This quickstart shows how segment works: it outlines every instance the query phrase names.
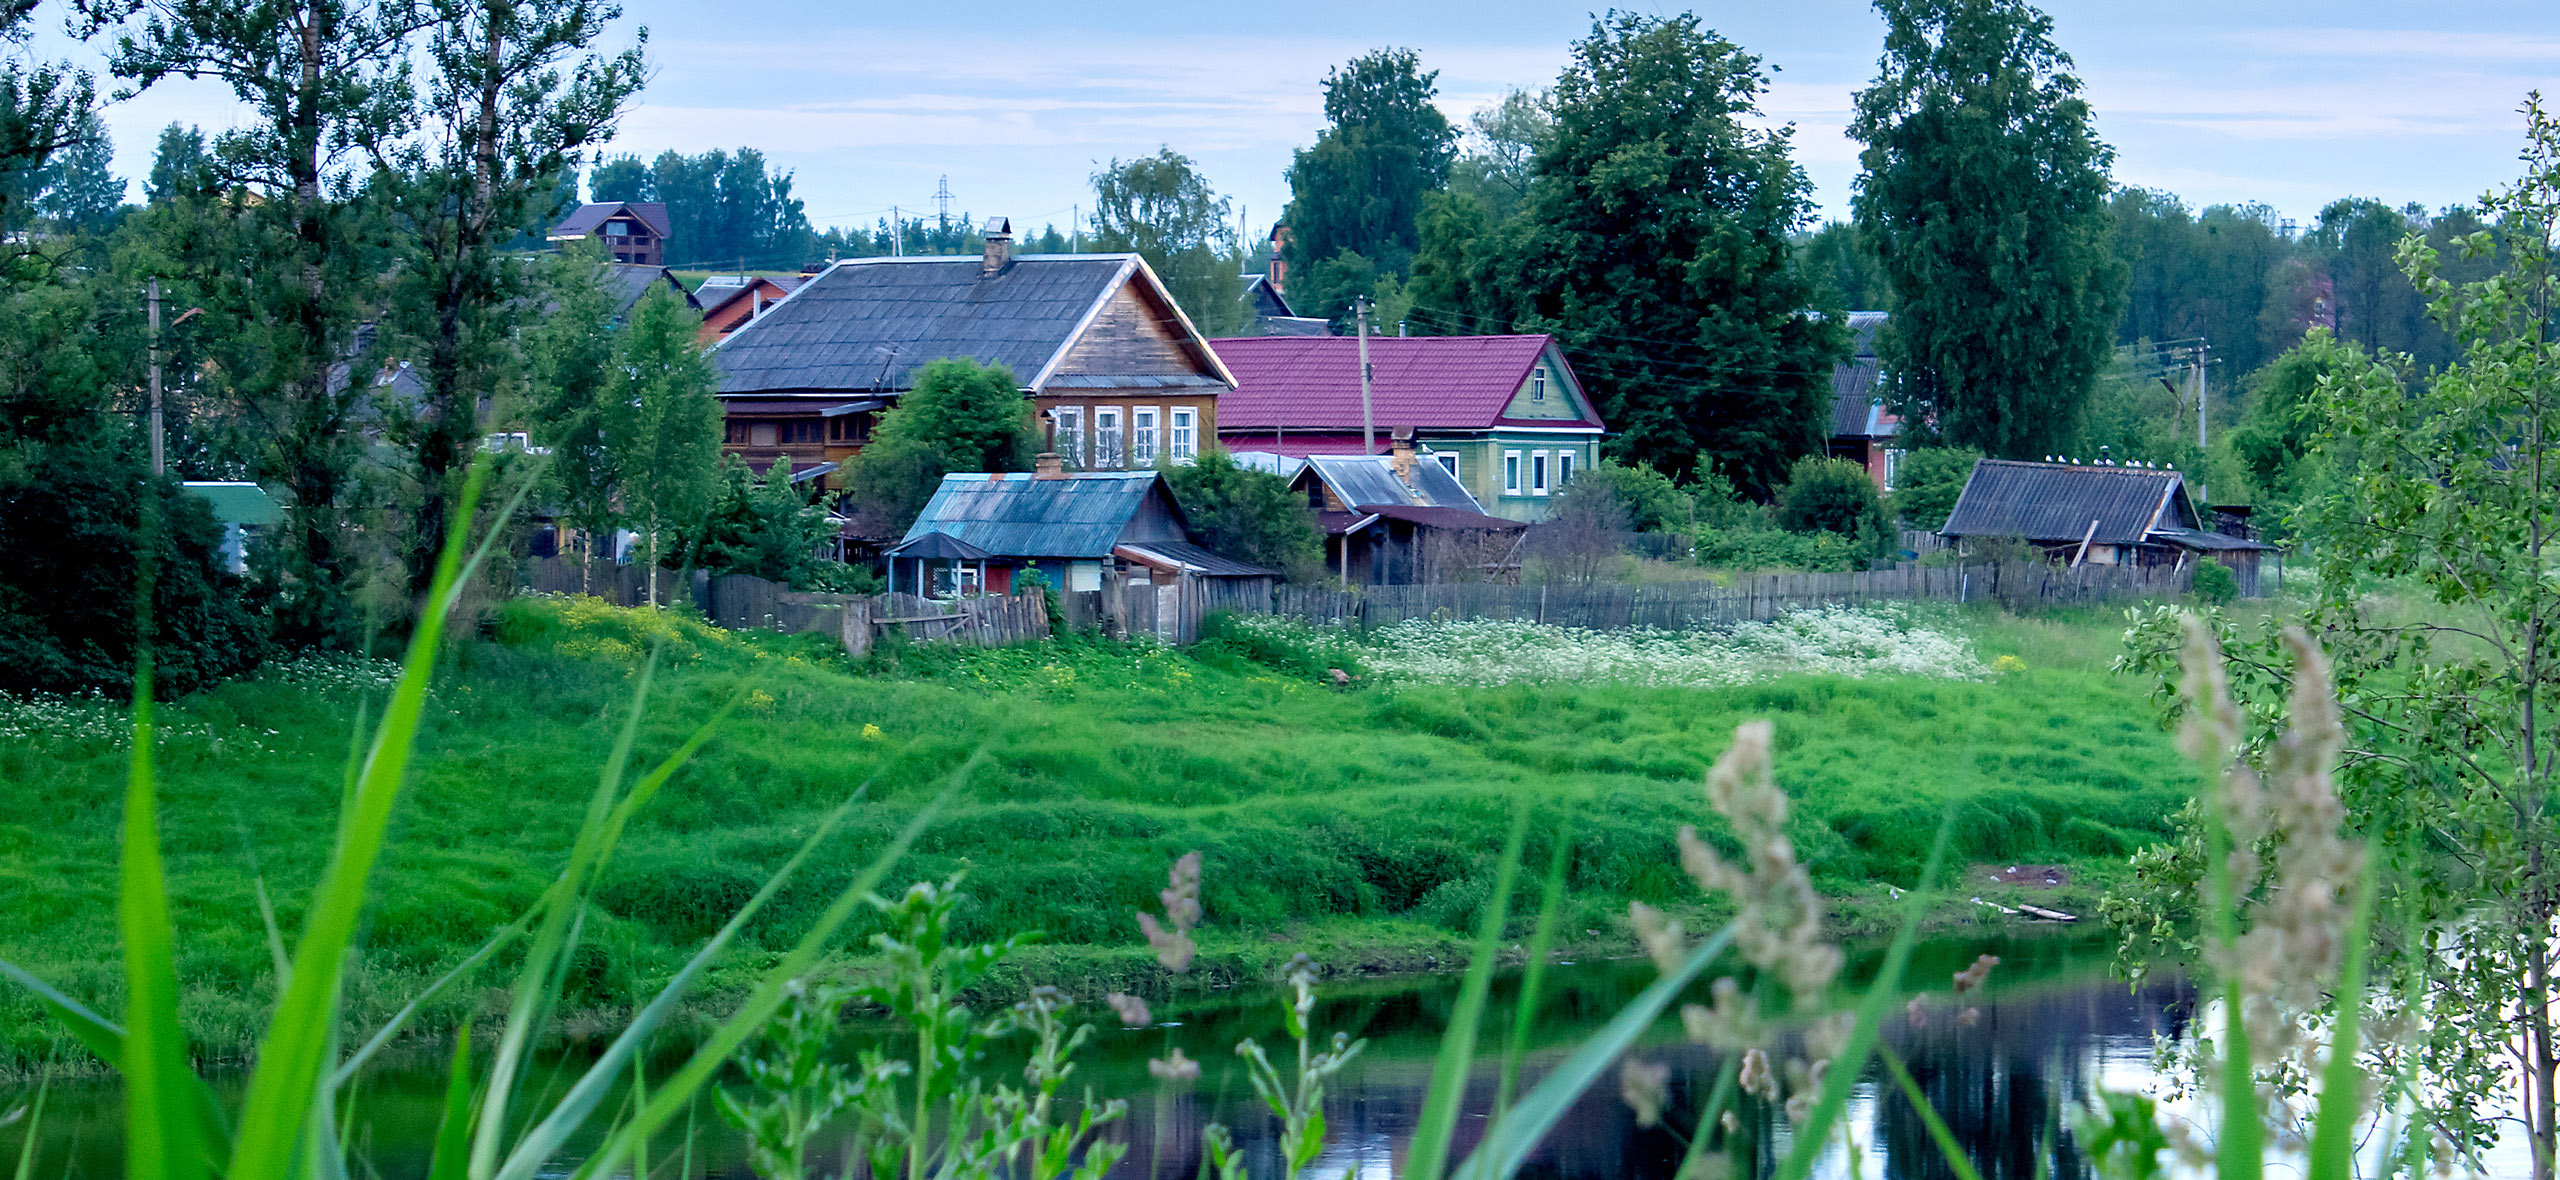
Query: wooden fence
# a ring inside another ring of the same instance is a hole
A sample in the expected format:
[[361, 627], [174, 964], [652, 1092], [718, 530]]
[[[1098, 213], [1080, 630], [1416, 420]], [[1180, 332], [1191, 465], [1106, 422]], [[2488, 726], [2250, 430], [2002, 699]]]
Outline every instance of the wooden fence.
[[2015, 608], [2117, 603], [2184, 594], [2190, 574], [2182, 570], [2087, 566], [2071, 569], [2043, 562], [1926, 567], [1908, 563], [1893, 568], [1863, 572], [1763, 574], [1737, 577], [1728, 586], [1702, 582], [1635, 585], [1503, 585], [1482, 583], [1367, 587], [1348, 591], [1314, 587], [1280, 587], [1273, 612], [1323, 623], [1385, 626], [1411, 619], [1513, 619], [1598, 630], [1632, 628], [1687, 629], [1770, 619], [1788, 610], [1880, 601], [1998, 601]]

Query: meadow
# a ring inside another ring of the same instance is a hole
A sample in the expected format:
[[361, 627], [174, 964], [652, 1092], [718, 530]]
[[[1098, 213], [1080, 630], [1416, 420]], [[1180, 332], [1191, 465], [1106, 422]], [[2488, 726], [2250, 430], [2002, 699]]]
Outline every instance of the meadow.
[[[699, 1002], [768, 964], [897, 829], [956, 780], [955, 794], [895, 878], [970, 877], [958, 934], [973, 939], [1037, 929], [1045, 940], [992, 988], [1039, 982], [1163, 989], [1131, 921], [1183, 851], [1205, 854], [1207, 923], [1191, 989], [1258, 981], [1298, 950], [1349, 973], [1457, 967], [1515, 805], [1536, 807], [1527, 864], [1572, 841], [1567, 938], [1588, 953], [1631, 953], [1624, 906], [1642, 899], [1702, 925], [1722, 917], [1681, 873], [1672, 837], [1683, 822], [1720, 834], [1698, 784], [1741, 720], [1775, 720], [1778, 779], [1795, 799], [1791, 837], [1848, 931], [1880, 929], [1889, 886], [1908, 886], [1949, 808], [1970, 878], [1958, 899], [2017, 900], [1985, 867], [2058, 864], [2071, 882], [2034, 899], [2087, 915], [2132, 848], [2161, 835], [2194, 778], [2154, 720], [2145, 684], [2107, 672], [2123, 622], [2110, 612], [2032, 619], [1946, 609], [1928, 621], [1971, 646], [1965, 675], [1782, 673], [1709, 687], [1589, 678], [1578, 665], [1527, 683], [1435, 683], [1370, 668], [1341, 688], [1320, 664], [1360, 652], [1236, 635], [1183, 652], [1079, 638], [998, 650], [887, 647], [858, 668], [813, 638], [724, 633], [687, 620], [567, 599], [514, 601], [449, 649], [373, 896], [346, 1002], [350, 1021], [371, 1026], [529, 905], [559, 867], [652, 647], [661, 652], [639, 739], [642, 758], [661, 756], [726, 707], [717, 735], [633, 824], [600, 885], [563, 985], [569, 1035], [609, 1032], [806, 837], [819, 815], [863, 789], [855, 817], [755, 922]], [[186, 1028], [207, 1059], [240, 1057], [273, 1001], [272, 960], [258, 917], [262, 887], [289, 932], [329, 850], [350, 741], [395, 674], [390, 664], [304, 659], [165, 708], [159, 772]], [[124, 711], [108, 701], [0, 704], [0, 913], [0, 954], [108, 1012], [122, 1009], [114, 908]], [[0, 999], [0, 1059], [28, 1064], [62, 1048], [32, 1003], [13, 990]], [[420, 1024], [428, 1033], [503, 1004], [480, 986], [450, 991]], [[2013, 923], [1957, 899], [1938, 921]], [[505, 954], [482, 970], [507, 979]]]

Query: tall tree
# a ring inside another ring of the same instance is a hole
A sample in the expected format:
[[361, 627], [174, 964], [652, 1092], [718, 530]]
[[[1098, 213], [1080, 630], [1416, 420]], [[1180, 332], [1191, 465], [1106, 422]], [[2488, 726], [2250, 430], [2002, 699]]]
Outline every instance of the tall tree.
[[1552, 140], [1554, 119], [1548, 91], [1512, 90], [1496, 103], [1471, 114], [1462, 141], [1463, 149], [1452, 164], [1448, 185], [1449, 192], [1476, 198], [1493, 221], [1504, 221], [1518, 212], [1526, 199], [1538, 153]]
[[654, 201], [666, 203], [669, 220], [669, 262], [714, 267], [745, 265], [752, 270], [797, 267], [811, 256], [815, 240], [801, 200], [792, 196], [793, 175], [770, 167], [760, 151], [743, 147], [734, 153], [716, 149], [695, 156], [666, 150], [644, 167], [636, 156], [621, 156], [600, 163], [591, 178], [591, 195], [597, 201]]
[[608, 136], [624, 104], [641, 87], [644, 71], [639, 47], [608, 57], [590, 51], [620, 10], [606, 0], [431, 0], [434, 20], [425, 55], [432, 68], [424, 94], [425, 134], [403, 146], [384, 182], [407, 243], [393, 293], [393, 318], [402, 336], [423, 352], [424, 404], [394, 419], [394, 434], [408, 443], [418, 485], [402, 551], [412, 596], [429, 589], [468, 461], [482, 432], [482, 413], [520, 366], [514, 319], [533, 285], [527, 268], [499, 251], [553, 211], [559, 179], [588, 145]]
[[1325, 113], [1331, 124], [1312, 146], [1297, 152], [1287, 174], [1293, 198], [1284, 215], [1292, 306], [1303, 315], [1337, 318], [1347, 313], [1353, 297], [1370, 294], [1379, 278], [1408, 275], [1419, 240], [1418, 218], [1425, 195], [1447, 183], [1458, 134], [1435, 105], [1437, 72], [1420, 70], [1418, 55], [1410, 49], [1388, 48], [1365, 54], [1329, 72], [1323, 83]]
[[598, 202], [632, 202], [656, 200], [654, 176], [647, 164], [636, 155], [622, 154], [599, 160], [589, 171], [587, 182], [589, 199]]
[[1882, 342], [1891, 395], [1908, 430], [2008, 457], [2028, 457], [2064, 446], [2109, 349], [2123, 299], [2124, 267], [2111, 253], [2107, 170], [2113, 154], [2096, 136], [2069, 58], [2052, 41], [2050, 19], [2022, 0], [1876, 0], [1888, 27], [1879, 77], [1858, 96], [1850, 134], [1866, 144], [1854, 204], [1857, 225], [1872, 243], [1896, 294], [1895, 317]]
[[1810, 184], [1790, 158], [1790, 131], [1757, 127], [1755, 100], [1767, 84], [1758, 59], [1684, 15], [1665, 19], [1616, 12], [1594, 23], [1553, 90], [1554, 140], [1539, 154], [1522, 216], [1492, 226], [1478, 202], [1461, 196], [1433, 201], [1424, 258], [1416, 260], [1414, 316], [1431, 332], [1554, 332], [1614, 431], [1614, 457], [1671, 472], [1696, 472], [1703, 457], [1756, 497], [1783, 483], [1793, 458], [1819, 449], [1827, 422], [1832, 364], [1847, 351], [1846, 329], [1794, 261], [1789, 236], [1810, 214]]
[[1008, 368], [955, 359], [931, 362], [917, 374], [914, 386], [883, 416], [871, 439], [851, 465], [847, 500], [854, 505], [855, 527], [871, 538], [902, 537], [948, 472], [1017, 472], [1029, 469], [1038, 452], [1040, 435], [1031, 405]]
[[1894, 293], [1873, 251], [1853, 223], [1832, 221], [1798, 240], [1798, 262], [1816, 284], [1826, 285], [1847, 310], [1892, 310]]
[[1228, 200], [1217, 195], [1189, 158], [1165, 148], [1155, 155], [1111, 163], [1092, 177], [1097, 199], [1092, 219], [1093, 248], [1103, 251], [1133, 251], [1144, 257], [1197, 328], [1207, 335], [1235, 335], [1244, 329], [1247, 317], [1238, 279], [1241, 245], [1235, 241]]
[[255, 474], [288, 490], [285, 560], [272, 582], [281, 639], [296, 647], [349, 645], [357, 635], [349, 596], [353, 570], [348, 519], [360, 444], [352, 428], [372, 391], [367, 358], [355, 357], [356, 331], [384, 271], [376, 225], [356, 188], [350, 162], [360, 151], [381, 149], [411, 129], [415, 98], [408, 81], [413, 36], [432, 16], [414, 0], [76, 0], [85, 33], [115, 30], [108, 62], [129, 96], [174, 76], [218, 79], [247, 110], [245, 124], [216, 138], [213, 179], [222, 189], [245, 194], [222, 211], [224, 241], [201, 239], [191, 261], [208, 296], [207, 311], [229, 325], [238, 344], [223, 369], [233, 394], [247, 406], [265, 443]]
[[647, 599], [656, 605], [662, 544], [699, 525], [716, 494], [723, 414], [715, 395], [719, 377], [697, 341], [701, 320], [662, 285], [640, 300], [617, 335], [605, 405], [604, 439], [616, 471], [615, 481], [630, 525], [641, 534], [648, 564]]
[[72, 122], [73, 140], [54, 155], [39, 173], [35, 211], [59, 232], [100, 236], [111, 228], [124, 204], [126, 182], [112, 173], [113, 145], [107, 127], [94, 109], [89, 109]]
[[564, 519], [581, 534], [590, 575], [599, 539], [609, 539], [620, 523], [619, 468], [608, 440], [608, 423], [613, 417], [616, 297], [607, 286], [600, 246], [573, 244], [544, 261], [539, 295], [549, 311], [527, 332], [528, 419], [534, 441], [551, 452], [546, 475]]
[[172, 122], [159, 135], [151, 169], [145, 182], [146, 199], [153, 204], [163, 203], [182, 195], [201, 193], [211, 185], [212, 165], [205, 136], [199, 127]]

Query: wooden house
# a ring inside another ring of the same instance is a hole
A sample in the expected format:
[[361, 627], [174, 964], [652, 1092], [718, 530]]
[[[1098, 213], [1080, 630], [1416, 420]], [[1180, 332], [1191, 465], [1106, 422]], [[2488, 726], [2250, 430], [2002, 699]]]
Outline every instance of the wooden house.
[[884, 552], [890, 590], [930, 597], [1012, 593], [1025, 571], [1036, 570], [1055, 588], [1070, 593], [1104, 590], [1154, 595], [1161, 617], [1196, 620], [1204, 610], [1242, 608], [1267, 610], [1276, 572], [1224, 558], [1192, 542], [1187, 523], [1163, 478], [1155, 471], [1068, 472], [1049, 454], [1035, 474], [948, 474], [900, 543]]
[[1902, 451], [1897, 446], [1900, 419], [1886, 409], [1881, 396], [1882, 369], [1876, 339], [1889, 317], [1885, 312], [1851, 311], [1847, 317], [1853, 340], [1852, 356], [1836, 365], [1828, 454], [1855, 462], [1866, 469], [1881, 491], [1894, 491], [1896, 466]]
[[656, 202], [604, 202], [580, 205], [549, 230], [548, 240], [555, 242], [598, 240], [611, 262], [652, 266], [663, 266], [667, 260], [666, 247], [671, 226], [665, 204]]
[[1258, 335], [1322, 336], [1331, 334], [1331, 324], [1322, 318], [1298, 316], [1289, 305], [1279, 287], [1268, 274], [1245, 274], [1241, 276], [1243, 288], [1242, 296]]
[[702, 308], [704, 321], [700, 339], [706, 346], [725, 338], [778, 302], [806, 280], [801, 276], [724, 276], [714, 275], [693, 293]]
[[1087, 471], [1151, 469], [1159, 462], [1188, 463], [1217, 435], [1219, 405], [1234, 379], [1138, 254], [1013, 255], [1010, 226], [1000, 217], [989, 222], [982, 257], [867, 257], [836, 262], [730, 334], [713, 351], [729, 425], [729, 449], [763, 465], [781, 454], [800, 470], [858, 455], [880, 410], [894, 406], [925, 364], [955, 358], [1008, 367], [1054, 432], [1054, 447], [1069, 468]]
[[[1409, 437], [1423, 460], [1440, 465], [1491, 515], [1528, 523], [1540, 520], [1574, 475], [1597, 461], [1604, 425], [1552, 336], [1373, 337], [1369, 342], [1371, 453], [1386, 453], [1395, 437]], [[1212, 342], [1239, 382], [1220, 407], [1219, 438], [1230, 449], [1298, 456], [1363, 453], [1359, 341], [1349, 337], [1266, 336], [1222, 339]]]
[[1264, 469], [1285, 471], [1294, 491], [1304, 496], [1324, 538], [1326, 568], [1342, 586], [1516, 580], [1527, 523], [1489, 515], [1445, 467], [1417, 454], [1409, 439], [1398, 438], [1389, 455], [1313, 455], [1298, 461], [1264, 453], [1238, 459]]
[[2081, 564], [2184, 568], [2190, 562], [2213, 560], [2231, 569], [2243, 596], [2258, 595], [2260, 555], [2274, 547], [2207, 527], [2180, 471], [2145, 466], [1987, 460], [1978, 461], [1940, 535], [1956, 539], [2021, 539], [2054, 560], [2076, 566]]

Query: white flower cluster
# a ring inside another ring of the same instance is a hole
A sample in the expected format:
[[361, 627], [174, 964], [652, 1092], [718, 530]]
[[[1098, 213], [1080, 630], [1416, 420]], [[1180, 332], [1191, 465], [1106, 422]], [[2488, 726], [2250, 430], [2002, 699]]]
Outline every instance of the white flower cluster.
[[1871, 606], [1792, 611], [1768, 623], [1745, 623], [1724, 631], [1643, 629], [1595, 631], [1508, 620], [1406, 621], [1375, 634], [1366, 665], [1391, 677], [1440, 683], [1483, 685], [1602, 681], [1673, 687], [1726, 687], [1795, 672], [1849, 676], [1912, 675], [1957, 679], [1982, 677], [1987, 671], [1964, 636], [1916, 624], [1904, 610]]
[[24, 699], [0, 694], [0, 742], [55, 746], [115, 746], [129, 740], [132, 729], [131, 715], [121, 702], [110, 702], [100, 693], [77, 696], [38, 696]]
[[310, 651], [282, 661], [269, 662], [259, 673], [260, 678], [340, 701], [385, 693], [396, 685], [402, 673], [402, 665], [396, 660], [370, 658], [342, 653]]

